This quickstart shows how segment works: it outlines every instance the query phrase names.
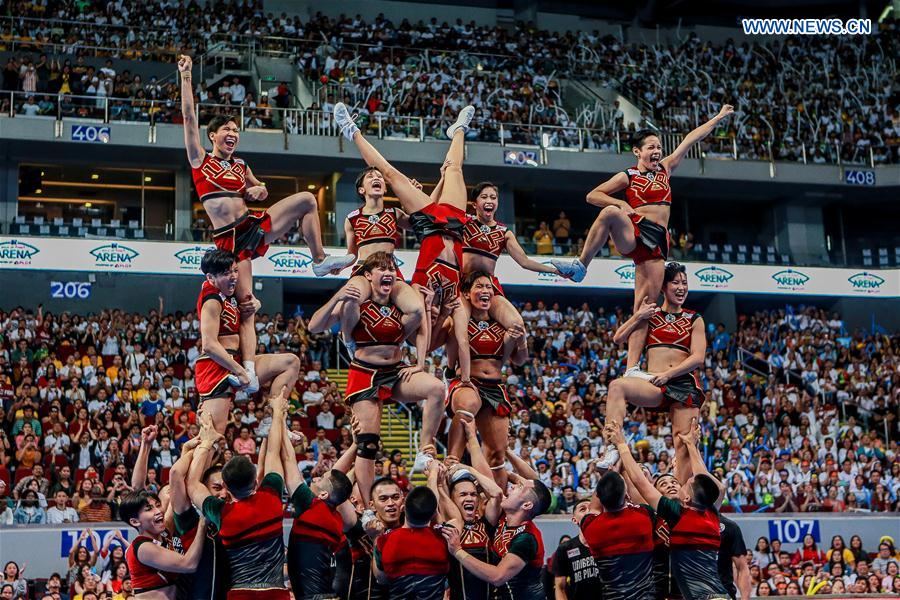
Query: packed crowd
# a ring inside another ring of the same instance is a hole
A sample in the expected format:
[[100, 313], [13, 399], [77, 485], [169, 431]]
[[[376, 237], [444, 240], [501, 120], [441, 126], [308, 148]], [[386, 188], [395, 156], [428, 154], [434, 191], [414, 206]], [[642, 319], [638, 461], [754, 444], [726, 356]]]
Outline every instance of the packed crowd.
[[[710, 470], [728, 485], [726, 505], [737, 511], [897, 511], [900, 488], [897, 368], [898, 337], [847, 334], [839, 317], [811, 308], [795, 313], [780, 311], [747, 315], [730, 334], [721, 324], [709, 333], [710, 348], [702, 378], [710, 400], [703, 410], [703, 443]], [[198, 326], [195, 314], [141, 315], [107, 312], [94, 316], [36, 314], [19, 310], [2, 315], [1, 398], [0, 479], [5, 483], [3, 522], [28, 523], [61, 520], [70, 504], [82, 520], [104, 520], [129, 483], [123, 475], [133, 462], [143, 425], [160, 426], [159, 446], [151, 462], [161, 483], [195, 425], [196, 394], [191, 366], [199, 355]], [[565, 512], [594, 489], [604, 448], [601, 432], [607, 386], [622, 370], [624, 352], [613, 343], [611, 332], [624, 313], [526, 302], [521, 312], [530, 330], [532, 361], [507, 373], [508, 392], [516, 408], [511, 428], [513, 450], [531, 463], [558, 498], [558, 511]], [[350, 444], [340, 390], [326, 375], [332, 355], [332, 334], [308, 334], [302, 318], [277, 315], [257, 319], [260, 352], [291, 352], [300, 356], [304, 373], [292, 396], [293, 426], [313, 440], [307, 466], [312, 469]], [[636, 411], [626, 429], [654, 474], [671, 471], [673, 440], [662, 415]], [[237, 452], [252, 452], [268, 428], [267, 411], [255, 398], [239, 398], [227, 444]], [[433, 370], [440, 366], [441, 352], [429, 358]], [[395, 456], [396, 470], [402, 473], [406, 466]]]
[[[476, 140], [521, 142], [615, 150], [615, 130], [624, 128], [619, 107], [582, 106], [566, 111], [561, 94], [560, 77], [588, 77], [620, 89], [643, 109], [646, 120], [663, 129], [685, 132], [705, 120], [715, 105], [735, 101], [739, 117], [724, 124], [704, 145], [705, 152], [730, 154], [734, 138], [740, 158], [768, 159], [770, 141], [774, 159], [821, 163], [838, 161], [868, 162], [897, 162], [900, 145], [900, 107], [890, 84], [896, 74], [893, 62], [880, 59], [900, 52], [894, 23], [884, 23], [876, 34], [850, 39], [824, 37], [751, 45], [702, 43], [693, 33], [678, 45], [627, 44], [595, 32], [555, 33], [520, 24], [511, 29], [462, 22], [391, 22], [381, 14], [369, 22], [358, 16], [332, 19], [318, 13], [306, 22], [297, 16], [265, 14], [261, 2], [218, 2], [211, 11], [198, 2], [179, 4], [124, 1], [102, 6], [89, 3], [30, 3], [20, 7], [9, 25], [21, 41], [17, 48], [45, 51], [173, 61], [181, 51], [200, 55], [213, 45], [254, 43], [259, 49], [291, 53], [307, 79], [321, 85], [320, 99], [308, 110], [323, 111], [308, 118], [328, 127], [331, 107], [338, 100], [357, 107], [361, 125], [375, 128], [380, 116], [383, 136], [419, 137], [419, 119], [426, 136], [438, 138], [457, 110], [467, 103], [481, 109], [466, 137]], [[117, 118], [148, 119], [151, 109], [164, 121], [176, 115], [177, 91], [169, 84], [135, 85], [134, 76], [104, 75], [100, 62], [82, 87], [86, 93], [131, 99], [115, 103]], [[281, 127], [268, 108], [288, 105], [289, 90], [258, 90], [259, 99], [247, 90], [245, 98], [198, 89], [198, 96], [208, 95], [218, 103], [249, 107], [248, 126]], [[47, 61], [45, 79], [61, 80], [78, 65]], [[38, 96], [26, 112], [49, 111]], [[575, 125], [596, 129], [580, 140]], [[303, 131], [304, 124], [289, 122], [290, 128]], [[879, 61], [889, 68], [866, 69]], [[137, 30], [127, 23], [150, 23]], [[88, 45], [114, 49], [87, 51]], [[665, 71], [666, 79], [649, 75]]]

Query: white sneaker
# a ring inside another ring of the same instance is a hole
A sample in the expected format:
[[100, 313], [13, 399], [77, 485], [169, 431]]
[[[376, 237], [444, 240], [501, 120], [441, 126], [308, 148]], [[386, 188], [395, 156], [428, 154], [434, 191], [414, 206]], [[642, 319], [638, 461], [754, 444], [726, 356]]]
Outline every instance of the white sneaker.
[[619, 459], [619, 453], [615, 446], [609, 446], [606, 450], [602, 459], [597, 463], [597, 467], [601, 469], [611, 469]]
[[587, 269], [585, 265], [578, 259], [568, 261], [553, 259], [549, 262], [556, 268], [562, 276], [568, 278], [577, 283], [583, 281], [586, 275]]
[[356, 255], [349, 254], [341, 256], [336, 256], [326, 255], [324, 259], [318, 263], [314, 263], [312, 269], [314, 273], [317, 277], [322, 277], [334, 270], [341, 270], [355, 263], [357, 259]]
[[431, 455], [419, 451], [416, 455], [414, 463], [412, 469], [412, 474], [419, 473], [424, 473], [425, 471], [433, 461], [434, 459]]
[[640, 368], [636, 366], [626, 370], [626, 371], [622, 378], [636, 378], [641, 379], [647, 381], [654, 379], [654, 375], [640, 369]]
[[255, 373], [250, 373], [250, 383], [245, 387], [241, 388], [241, 382], [237, 375], [230, 374], [227, 379], [230, 385], [236, 388], [240, 388], [247, 394], [255, 394], [260, 388], [259, 380]]
[[341, 133], [347, 140], [352, 141], [354, 136], [359, 130], [358, 126], [354, 123], [354, 118], [351, 114], [347, 106], [341, 102], [335, 104], [333, 113], [335, 121], [339, 128]]
[[449, 139], [452, 139], [455, 133], [459, 129], [463, 129], [464, 132], [467, 132], [470, 124], [475, 113], [475, 108], [469, 104], [461, 110], [457, 117], [457, 120], [450, 126], [446, 129], [446, 134]]

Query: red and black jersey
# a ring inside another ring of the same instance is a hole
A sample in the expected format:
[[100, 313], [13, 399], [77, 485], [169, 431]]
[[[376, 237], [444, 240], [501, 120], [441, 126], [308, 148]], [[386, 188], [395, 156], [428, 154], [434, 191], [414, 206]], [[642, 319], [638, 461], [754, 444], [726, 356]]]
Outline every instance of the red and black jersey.
[[668, 313], [661, 311], [654, 313], [650, 319], [646, 346], [646, 350], [655, 347], [670, 347], [678, 349], [687, 353], [691, 353], [692, 328], [695, 320], [701, 316], [695, 311], [684, 309], [678, 313]]
[[718, 551], [721, 541], [719, 516], [714, 509], [699, 510], [695, 509], [683, 509], [680, 518], [674, 526], [670, 527], [670, 544], [673, 549], [705, 549]]
[[463, 229], [463, 252], [480, 254], [496, 260], [506, 250], [507, 239], [506, 235], [508, 230], [507, 225], [497, 222], [493, 225], [486, 225], [482, 223], [473, 215], [467, 215], [468, 220]]
[[493, 359], [502, 360], [503, 356], [504, 337], [506, 330], [497, 322], [491, 319], [482, 321], [471, 317], [467, 326], [472, 359]]
[[352, 336], [358, 347], [385, 345], [398, 345], [402, 343], [405, 337], [402, 321], [403, 314], [397, 307], [392, 304], [381, 305], [371, 300], [366, 300], [360, 307], [360, 318], [353, 330]]
[[[302, 500], [294, 500], [296, 512], [298, 506], [308, 506], [305, 510], [299, 511], [293, 522], [289, 539], [291, 543], [295, 541], [325, 545], [333, 554], [346, 540], [343, 529], [343, 521], [338, 511], [319, 498], [313, 497], [306, 484], [301, 484], [301, 488], [306, 488], [299, 493], [306, 495]], [[295, 490], [294, 497], [299, 495]]]
[[237, 301], [235, 295], [226, 296], [207, 280], [203, 282], [197, 304], [197, 310], [198, 318], [202, 318], [202, 308], [205, 302], [209, 300], [216, 300], [222, 304], [222, 310], [219, 319], [219, 335], [238, 334], [241, 320]]
[[541, 578], [544, 556], [544, 549], [540, 530], [530, 520], [516, 527], [507, 526], [505, 515], [499, 523], [491, 544], [492, 563], [497, 564], [509, 553], [513, 553], [526, 563], [520, 572], [498, 589], [498, 598], [503, 600], [532, 599], [544, 598], [543, 583]]
[[364, 214], [360, 208], [353, 211], [346, 217], [351, 225], [357, 247], [375, 243], [392, 243], [395, 247], [400, 244], [401, 236], [398, 228], [396, 208], [388, 207], [379, 212], [371, 214]]
[[[450, 600], [489, 600], [491, 587], [489, 583], [482, 580], [461, 566], [457, 560], [453, 557], [449, 577]], [[480, 561], [487, 563], [490, 559], [489, 550], [495, 528], [483, 517], [475, 521], [464, 523], [459, 546]]]
[[145, 535], [138, 535], [130, 544], [125, 553], [125, 558], [134, 590], [136, 594], [166, 587], [175, 584], [177, 579], [177, 574], [162, 572], [141, 563], [137, 555], [138, 548], [145, 543], [152, 543], [166, 547], [162, 541], [157, 541]]
[[413, 528], [405, 527], [394, 529], [375, 539], [375, 550], [376, 562], [381, 570], [391, 579], [412, 575], [445, 575], [449, 572], [450, 557], [444, 537], [431, 526]]
[[202, 202], [214, 198], [243, 196], [246, 186], [246, 179], [247, 166], [244, 160], [239, 158], [224, 159], [218, 158], [207, 152], [199, 168], [192, 168], [192, 174], [197, 193]]
[[595, 560], [603, 586], [604, 598], [653, 598], [654, 580], [652, 576], [654, 543], [653, 517], [647, 507], [627, 504], [622, 510], [586, 516], [580, 525], [582, 534]]
[[625, 191], [626, 199], [629, 205], [633, 208], [649, 205], [671, 205], [671, 191], [668, 171], [661, 165], [658, 171], [652, 171], [642, 172], [635, 167], [627, 169], [625, 172], [628, 177], [628, 186]]

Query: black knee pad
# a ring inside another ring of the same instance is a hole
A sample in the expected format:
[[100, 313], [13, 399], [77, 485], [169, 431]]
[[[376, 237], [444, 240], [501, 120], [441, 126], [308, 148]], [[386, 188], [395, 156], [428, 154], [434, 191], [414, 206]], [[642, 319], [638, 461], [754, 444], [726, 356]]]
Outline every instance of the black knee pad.
[[372, 433], [362, 433], [357, 436], [357, 448], [356, 455], [360, 458], [371, 460], [375, 460], [379, 451], [380, 435]]

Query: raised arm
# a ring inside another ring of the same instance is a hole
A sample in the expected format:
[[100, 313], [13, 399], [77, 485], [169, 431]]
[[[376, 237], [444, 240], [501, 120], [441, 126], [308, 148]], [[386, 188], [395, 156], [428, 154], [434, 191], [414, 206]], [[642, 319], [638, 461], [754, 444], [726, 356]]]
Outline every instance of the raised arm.
[[284, 476], [285, 485], [286, 485], [289, 497], [300, 485], [304, 483], [302, 476], [300, 473], [289, 431], [284, 427], [281, 448], [281, 459]]
[[616, 206], [628, 213], [634, 212], [634, 209], [626, 202], [613, 197], [611, 194], [617, 193], [627, 188], [629, 183], [628, 175], [623, 172], [618, 172], [612, 177], [592, 190], [587, 196], [586, 201], [590, 204], [603, 208], [610, 206]]
[[661, 161], [670, 174], [676, 170], [692, 146], [705, 138], [712, 133], [719, 122], [731, 115], [734, 111], [734, 106], [725, 103], [717, 115], [685, 136], [674, 152]]
[[471, 370], [471, 357], [468, 333], [468, 322], [469, 320], [468, 311], [461, 301], [460, 304], [453, 310], [452, 317], [453, 331], [457, 349], [457, 358], [459, 369], [459, 373], [461, 382], [467, 384], [470, 382]]
[[532, 480], [538, 480], [540, 477], [538, 473], [523, 459], [510, 449], [506, 448], [506, 454], [507, 458], [510, 462], [518, 475], [524, 478]]
[[157, 428], [154, 424], [144, 428], [141, 432], [141, 441], [138, 453], [132, 474], [131, 483], [132, 488], [136, 491], [143, 489], [146, 482], [150, 452], [157, 433]]
[[205, 413], [200, 416], [201, 423], [200, 432], [198, 437], [200, 441], [194, 451], [186, 480], [187, 493], [191, 502], [195, 507], [202, 508], [205, 500], [210, 496], [209, 490], [202, 482], [202, 476], [208, 467], [213, 447], [222, 436], [215, 431], [210, 413]]
[[644, 477], [641, 468], [636, 462], [631, 454], [631, 450], [626, 441], [620, 424], [610, 420], [604, 427], [604, 436], [610, 442], [615, 444], [620, 456], [623, 470], [628, 476], [635, 487], [646, 503], [656, 510], [658, 506], [661, 496], [660, 492]]
[[351, 430], [353, 443], [341, 455], [334, 464], [332, 469], [348, 474], [354, 469], [357, 447], [357, 436], [359, 432], [359, 424], [357, 418], [351, 414]]
[[192, 461], [194, 450], [200, 443], [199, 436], [187, 441], [182, 446], [182, 452], [180, 457], [175, 462], [170, 470], [169, 479], [169, 503], [172, 507], [175, 513], [179, 514], [187, 512], [191, 507], [191, 501], [187, 491], [186, 481]]
[[341, 288], [321, 307], [311, 316], [307, 324], [307, 328], [310, 333], [320, 333], [325, 331], [340, 321], [340, 308], [343, 300], [348, 299], [359, 300], [361, 296], [360, 290], [349, 282]]
[[358, 255], [358, 246], [353, 228], [349, 219], [345, 219], [343, 226], [347, 249], [349, 254]]
[[194, 93], [191, 74], [192, 58], [182, 54], [177, 65], [181, 78], [181, 98], [185, 145], [189, 162], [192, 168], [200, 168], [206, 154], [201, 141], [198, 121], [194, 105]]
[[549, 264], [544, 264], [528, 258], [526, 253], [519, 243], [512, 231], [506, 231], [506, 249], [511, 258], [524, 269], [540, 273], [558, 273], [557, 268]]
[[641, 301], [641, 305], [637, 311], [615, 331], [613, 339], [615, 344], [622, 344], [626, 343], [631, 334], [644, 322], [650, 319], [654, 313], [658, 310], [657, 305], [653, 302], [648, 301], [646, 295]]
[[719, 495], [716, 504], [718, 508], [725, 498], [726, 486], [709, 472], [707, 467], [699, 450], [700, 428], [695, 417], [692, 421], [689, 433], [679, 433], [678, 438], [680, 443], [685, 445], [690, 458], [690, 468], [692, 475], [702, 474], [710, 477], [716, 484], [719, 490]]
[[269, 403], [272, 410], [272, 423], [270, 427], [268, 438], [268, 447], [265, 459], [265, 474], [276, 473], [284, 478], [284, 471], [282, 465], [281, 447], [284, 436], [285, 420], [285, 414], [288, 392], [286, 384], [284, 387], [269, 398]]
[[703, 366], [707, 347], [705, 327], [702, 317], [697, 317], [692, 325], [691, 353], [684, 361], [660, 374], [657, 374], [650, 382], [654, 385], [662, 387], [669, 381], [679, 376], [693, 371]]

